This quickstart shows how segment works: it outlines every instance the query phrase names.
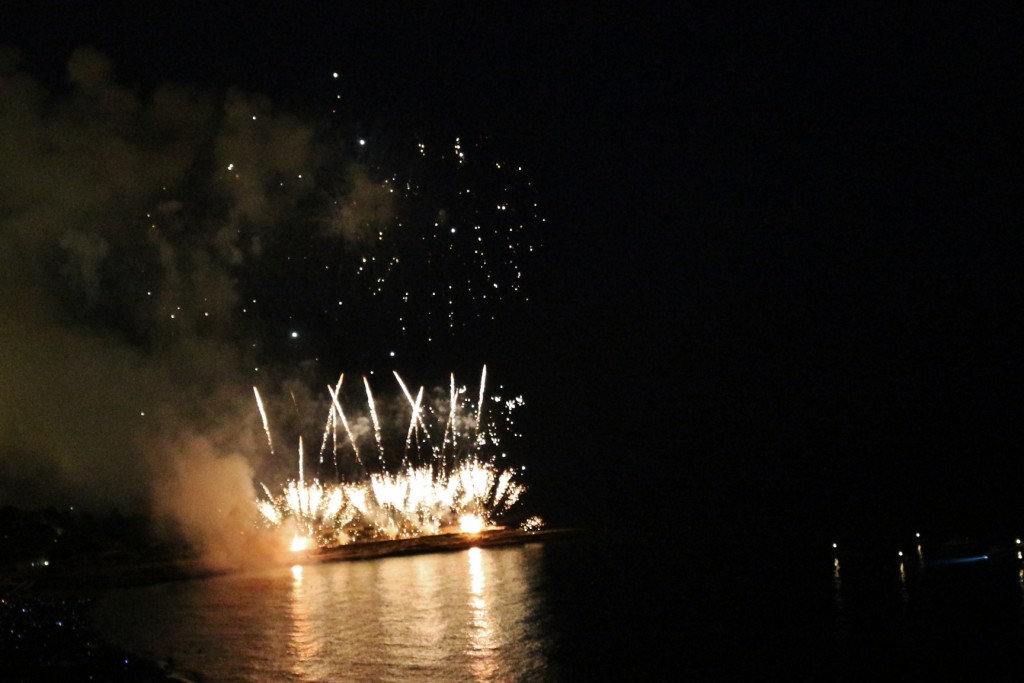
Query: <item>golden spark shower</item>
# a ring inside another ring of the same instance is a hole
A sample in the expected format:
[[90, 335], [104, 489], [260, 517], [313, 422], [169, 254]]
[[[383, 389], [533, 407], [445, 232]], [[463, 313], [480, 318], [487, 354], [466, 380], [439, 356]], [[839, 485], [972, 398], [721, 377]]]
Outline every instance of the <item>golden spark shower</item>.
[[[517, 505], [526, 488], [520, 481], [523, 468], [504, 467], [498, 462], [505, 459], [503, 428], [510, 428], [512, 412], [524, 403], [522, 397], [507, 399], [498, 394], [488, 394], [486, 365], [481, 372], [476, 403], [471, 400], [470, 391], [450, 374], [447, 393], [436, 392], [432, 400], [425, 401], [425, 387], [420, 386], [414, 396], [398, 372], [393, 373], [404, 400], [402, 425], [384, 425], [368, 376], [361, 377], [370, 422], [363, 444], [353, 427], [353, 417], [360, 408], [342, 406], [343, 373], [335, 386], [328, 386], [327, 417], [318, 454], [311, 460], [300, 436], [297, 449], [296, 478], [287, 480], [278, 492], [261, 482], [263, 495], [258, 503], [264, 525], [290, 532], [290, 548], [296, 552], [314, 547], [325, 548], [368, 540], [400, 539], [449, 533], [475, 533], [501, 525]], [[259, 390], [254, 388], [269, 447], [273, 442]], [[400, 446], [388, 443], [385, 430], [405, 434]], [[531, 531], [541, 526], [540, 518], [532, 517], [521, 525]], [[367, 445], [376, 455], [367, 458]]]

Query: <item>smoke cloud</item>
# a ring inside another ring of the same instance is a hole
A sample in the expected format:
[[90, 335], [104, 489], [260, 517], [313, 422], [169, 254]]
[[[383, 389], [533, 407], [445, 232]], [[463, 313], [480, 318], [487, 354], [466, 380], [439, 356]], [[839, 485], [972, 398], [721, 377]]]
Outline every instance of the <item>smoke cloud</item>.
[[[251, 546], [252, 478], [265, 444], [252, 443], [252, 433], [260, 433], [250, 391], [253, 346], [242, 293], [246, 273], [267, 258], [266, 245], [294, 228], [288, 221], [316, 191], [316, 178], [323, 165], [315, 126], [277, 111], [267, 99], [243, 92], [211, 93], [180, 85], [166, 85], [142, 92], [119, 85], [111, 61], [94, 50], [80, 49], [69, 59], [66, 86], [52, 90], [21, 69], [16, 51], [0, 51], [0, 345], [0, 504], [31, 506], [68, 504], [153, 511], [224, 565]], [[385, 199], [357, 181], [358, 193], [339, 208], [337, 238], [358, 237], [362, 213], [374, 220], [390, 215]]]
[[247, 458], [239, 454], [227, 454], [200, 434], [182, 438], [174, 450], [176, 456], [159, 469], [158, 486], [154, 488], [153, 509], [157, 520], [171, 531], [189, 540], [206, 566], [216, 570], [236, 569], [281, 559], [285, 552], [284, 540], [261, 530], [255, 505], [255, 491], [252, 484], [253, 470]]

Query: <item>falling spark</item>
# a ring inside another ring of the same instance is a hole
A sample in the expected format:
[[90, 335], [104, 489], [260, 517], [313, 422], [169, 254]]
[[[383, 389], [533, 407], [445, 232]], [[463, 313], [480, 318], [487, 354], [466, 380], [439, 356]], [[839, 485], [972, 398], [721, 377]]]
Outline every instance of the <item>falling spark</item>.
[[335, 265], [351, 265], [354, 277], [349, 283], [352, 294], [369, 294], [350, 298], [357, 307], [360, 299], [368, 303], [364, 318], [382, 311], [399, 312], [375, 325], [399, 324], [392, 332], [407, 337], [419, 333], [428, 338], [466, 327], [474, 319], [494, 318], [498, 303], [514, 298], [528, 300], [523, 287], [544, 226], [536, 190], [518, 165], [507, 163], [489, 141], [457, 138], [454, 143], [399, 145], [369, 166], [364, 179], [367, 196], [387, 208], [360, 220], [367, 208], [340, 193], [333, 201], [334, 211], [327, 219], [331, 234], [348, 234], [354, 229], [362, 238], [342, 243], [325, 253]]
[[356, 460], [360, 467], [364, 468], [363, 462], [360, 456], [355, 438], [353, 436], [349, 423], [341, 406], [338, 396], [341, 385], [340, 379], [338, 385], [333, 391], [329, 385], [328, 390], [331, 395], [334, 409], [340, 419], [348, 437]]
[[421, 417], [421, 407], [424, 390], [422, 386], [419, 389], [416, 398], [413, 399], [405, 383], [397, 372], [398, 371], [392, 371], [412, 409], [412, 413], [406, 439], [406, 451], [411, 447], [413, 436], [418, 426], [429, 442], [429, 432], [423, 423]]
[[378, 449], [378, 453], [382, 466], [386, 467], [384, 459], [384, 452], [381, 434], [381, 429], [371, 389], [367, 378], [363, 375], [363, 380], [365, 388], [371, 417], [374, 428], [374, 433]]
[[[456, 443], [457, 437], [455, 419], [457, 412], [458, 399], [459, 393], [456, 387], [454, 373], [450, 373], [449, 408], [448, 419], [444, 433], [443, 446], [446, 446], [450, 437], [452, 444]], [[446, 464], [442, 462], [442, 467]]]
[[[320, 449], [319, 462], [323, 463], [323, 456], [329, 437], [336, 432], [336, 424], [335, 407], [333, 401], [328, 414], [328, 419], [325, 428]], [[337, 385], [333, 390], [328, 384], [328, 390], [332, 397], [336, 395], [340, 390], [344, 375], [342, 372]]]

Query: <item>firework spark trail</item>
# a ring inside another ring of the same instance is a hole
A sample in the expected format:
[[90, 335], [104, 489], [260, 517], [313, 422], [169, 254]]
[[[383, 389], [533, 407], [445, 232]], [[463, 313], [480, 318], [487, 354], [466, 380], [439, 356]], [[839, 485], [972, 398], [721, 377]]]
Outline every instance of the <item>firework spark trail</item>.
[[498, 483], [494, 493], [494, 499], [498, 504], [502, 501], [511, 482], [511, 473], [507, 471], [500, 473], [498, 480]]
[[[322, 465], [323, 459], [323, 454], [330, 436], [335, 427], [334, 408], [333, 403], [329, 409], [328, 416], [323, 435], [319, 455], [319, 461]], [[340, 390], [340, 385], [343, 378], [343, 374], [339, 380], [338, 387], [335, 391]], [[329, 384], [328, 387], [330, 391]]]
[[484, 402], [486, 375], [486, 365], [484, 365], [482, 370], [480, 384], [475, 428], [476, 434], [476, 440], [477, 445], [480, 445], [482, 436], [482, 418]]
[[429, 438], [429, 434], [427, 431], [425, 426], [422, 421], [422, 402], [424, 394], [424, 388], [422, 385], [418, 391], [413, 407], [413, 411], [416, 419], [416, 423], [423, 432], [425, 436]]
[[337, 415], [340, 419], [348, 437], [354, 453], [355, 458], [360, 467], [365, 471], [365, 466], [360, 455], [356, 441], [353, 435], [348, 421], [342, 408], [338, 397], [341, 385], [341, 380], [339, 379], [338, 388], [332, 389], [328, 384], [328, 390], [331, 396], [334, 409]]
[[363, 375], [363, 380], [365, 388], [371, 417], [374, 428], [374, 434], [378, 449], [378, 453], [381, 464], [385, 471], [387, 470], [384, 454], [380, 424], [376, 410], [372, 392], [367, 378]]
[[[336, 477], [338, 473], [337, 454], [337, 419], [335, 413], [335, 407], [332, 403], [329, 410], [319, 454], [319, 463], [323, 465], [323, 455], [326, 448], [329, 437], [333, 436], [333, 460]], [[342, 373], [336, 387], [332, 392], [328, 384], [328, 389], [332, 396], [340, 390], [344, 375]]]
[[410, 469], [410, 465], [408, 457], [409, 451], [411, 447], [412, 436], [416, 426], [417, 410], [417, 406], [414, 402], [404, 382], [396, 371], [392, 371], [401, 388], [404, 395], [412, 406], [412, 413], [406, 437], [405, 446], [403, 453], [402, 468], [406, 470]]
[[[392, 371], [412, 409], [412, 413], [406, 439], [406, 453], [410, 449], [413, 436], [418, 427], [427, 442], [428, 448], [430, 448], [430, 439], [429, 432], [422, 420], [422, 401], [424, 393], [424, 387], [420, 387], [415, 399], [413, 399], [404, 382], [397, 371]], [[408, 465], [408, 460], [406, 459], [404, 464]]]
[[[337, 418], [332, 405], [328, 413], [328, 422], [327, 429], [329, 432], [332, 444], [332, 460], [334, 468], [335, 477], [340, 477], [340, 471], [338, 463], [338, 451]], [[326, 442], [328, 431], [325, 431], [325, 440], [321, 447], [320, 464], [323, 465], [323, 452], [326, 446]]]
[[458, 391], [456, 387], [454, 373], [450, 373], [449, 412], [441, 447], [441, 466], [443, 470], [447, 472], [447, 463], [445, 452], [450, 436], [453, 449], [457, 438], [455, 419], [458, 401]]
[[[357, 178], [358, 193], [334, 198], [328, 225], [329, 233], [355, 237], [334, 253], [352, 267], [355, 277], [347, 284], [373, 307], [358, 313], [363, 320], [387, 310], [387, 319], [374, 322], [378, 325], [397, 324], [394, 333], [406, 337], [431, 336], [469, 324], [472, 319], [496, 318], [496, 305], [510, 298], [530, 300], [521, 287], [545, 221], [539, 214], [537, 193], [520, 166], [505, 161], [486, 140], [457, 140], [454, 149], [445, 143], [392, 147], [387, 155], [378, 147], [371, 162]], [[370, 219], [359, 224], [358, 218], [368, 215]]]
[[253, 385], [253, 390], [254, 392], [266, 435], [271, 455], [274, 455], [274, 450], [269, 423], [261, 397], [257, 388]]
[[[482, 446], [496, 446], [497, 437], [493, 430], [479, 422], [460, 436], [481, 443], [464, 448], [459, 446], [459, 423], [472, 424], [472, 415], [482, 420], [483, 412], [479, 406], [461, 406], [459, 398], [465, 391], [457, 388], [451, 375], [450, 412], [445, 420], [452, 435], [451, 448], [436, 449], [434, 464], [410, 465], [394, 474], [385, 469], [368, 475], [363, 481], [322, 484], [315, 476], [310, 482], [305, 481], [303, 440], [299, 439], [299, 479], [288, 482], [282, 495], [274, 497], [266, 486], [261, 485], [268, 499], [257, 504], [266, 524], [279, 528], [288, 520], [294, 520], [296, 535], [292, 540], [292, 549], [301, 549], [314, 543], [321, 546], [378, 538], [404, 538], [440, 533], [457, 527], [470, 533], [493, 525], [497, 516], [506, 513], [519, 499], [525, 488], [515, 481], [516, 471], [501, 469], [486, 459]], [[396, 372], [397, 379], [413, 409], [412, 430], [422, 427], [425, 434], [429, 432], [423, 421], [422, 386], [415, 400]], [[327, 385], [333, 403], [327, 420], [333, 421], [344, 415], [340, 402], [339, 389]], [[445, 457], [449, 450], [454, 461], [450, 470], [436, 467], [439, 455]], [[368, 380], [364, 377], [371, 412], [375, 409]], [[542, 519], [530, 518], [531, 529], [539, 528]], [[377, 440], [383, 452], [383, 436]], [[374, 426], [381, 429], [378, 419]]]

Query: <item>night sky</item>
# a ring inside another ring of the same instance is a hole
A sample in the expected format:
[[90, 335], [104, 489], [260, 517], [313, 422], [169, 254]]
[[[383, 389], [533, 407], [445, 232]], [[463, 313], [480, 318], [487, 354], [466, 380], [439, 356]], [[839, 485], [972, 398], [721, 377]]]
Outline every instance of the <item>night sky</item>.
[[[308, 386], [311, 397], [341, 372], [401, 372], [419, 383], [443, 384], [450, 369], [472, 385], [484, 362], [492, 379], [527, 399], [517, 423], [525, 436], [516, 449], [537, 512], [555, 523], [669, 527], [706, 524], [826, 534], [861, 527], [1012, 529], [1024, 511], [1022, 442], [1024, 96], [1020, 82], [1024, 12], [1008, 3], [973, 10], [941, 2], [901, 9], [720, 9], [716, 4], [614, 5], [518, 3], [397, 4], [383, 9], [331, 3], [124, 6], [37, 2], [0, 22], [0, 43], [21, 51], [0, 61], [4, 88], [0, 183], [0, 303], [13, 313], [0, 326], [0, 502], [144, 499], [149, 457], [135, 455], [154, 435], [128, 419], [145, 410], [166, 413], [160, 446], [203, 439], [211, 459], [224, 452], [231, 419], [256, 436], [236, 448], [260, 449], [249, 385]], [[210, 304], [219, 318], [176, 327], [134, 297], [148, 286], [177, 301]], [[503, 293], [485, 300], [461, 289], [453, 304], [404, 305], [400, 295], [469, 281], [492, 285]], [[402, 256], [385, 294], [375, 298], [353, 271], [366, 253]], [[445, 253], [443, 227], [479, 225], [489, 252], [485, 268], [462, 241]], [[263, 185], [237, 189], [219, 166], [233, 153], [261, 168]], [[419, 187], [417, 198], [396, 208], [355, 170]], [[391, 230], [383, 247], [359, 232], [368, 220], [393, 227], [397, 219], [414, 228]], [[146, 207], [156, 214], [166, 240], [147, 237]], [[255, 111], [272, 122], [248, 134], [243, 117]], [[521, 290], [506, 286], [521, 267]], [[443, 209], [440, 233], [427, 229]], [[271, 192], [267, 177], [289, 180]], [[457, 164], [456, 138], [469, 166]]]

